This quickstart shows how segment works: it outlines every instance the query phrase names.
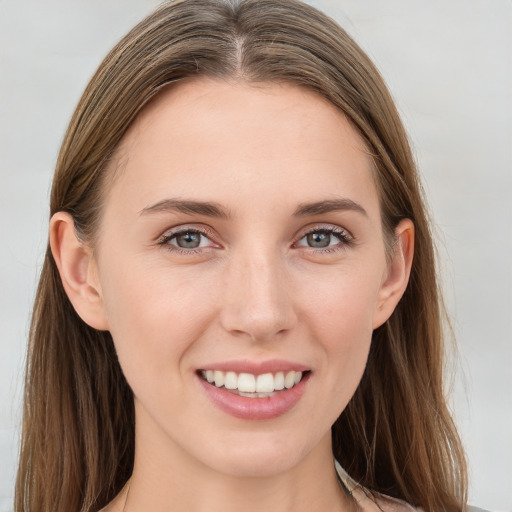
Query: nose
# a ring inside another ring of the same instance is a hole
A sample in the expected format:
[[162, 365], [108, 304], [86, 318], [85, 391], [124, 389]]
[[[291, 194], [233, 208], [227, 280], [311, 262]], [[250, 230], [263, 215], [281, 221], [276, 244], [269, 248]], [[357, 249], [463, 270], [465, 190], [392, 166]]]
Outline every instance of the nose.
[[298, 320], [291, 299], [292, 292], [284, 263], [280, 261], [278, 256], [252, 252], [246, 256], [230, 262], [225, 284], [223, 308], [220, 315], [223, 328], [229, 332], [238, 336], [245, 336], [254, 341], [263, 341], [275, 339], [275, 337], [291, 330]]

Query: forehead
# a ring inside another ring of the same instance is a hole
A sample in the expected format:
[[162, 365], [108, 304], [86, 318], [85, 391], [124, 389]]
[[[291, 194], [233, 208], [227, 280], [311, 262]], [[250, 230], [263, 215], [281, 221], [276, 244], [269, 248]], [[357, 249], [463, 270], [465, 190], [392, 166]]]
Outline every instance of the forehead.
[[[371, 162], [361, 138], [340, 110], [319, 95], [306, 88], [290, 84], [261, 83], [255, 84], [200, 78], [176, 84], [159, 94], [139, 115], [121, 142], [116, 158], [119, 176], [111, 192], [131, 197], [140, 209], [168, 195], [189, 197], [192, 193], [199, 200], [229, 201], [232, 196], [254, 198], [261, 188], [267, 196], [274, 191], [276, 200], [293, 199], [295, 192], [303, 196], [370, 193], [376, 198]], [[301, 197], [301, 202], [316, 198]]]
[[[202, 77], [197, 79], [189, 79], [171, 86], [156, 96], [141, 112], [124, 138], [121, 145], [124, 149], [137, 141], [145, 141], [144, 132], [148, 130], [159, 131], [163, 137], [179, 134], [183, 136], [197, 136], [211, 129], [210, 136], [223, 136], [228, 141], [237, 142], [236, 147], [244, 143], [243, 137], [246, 130], [258, 135], [244, 142], [248, 144], [265, 144], [265, 156], [273, 156], [269, 151], [280, 147], [268, 144], [269, 137], [298, 141], [306, 139], [310, 142], [309, 146], [317, 145], [316, 152], [335, 138], [338, 143], [365, 152], [365, 146], [362, 139], [341, 111], [326, 99], [309, 89], [295, 84], [262, 82], [252, 83]], [[214, 137], [206, 137], [200, 142], [204, 144]], [[270, 124], [268, 115], [275, 116]], [[326, 131], [332, 131], [332, 138]]]

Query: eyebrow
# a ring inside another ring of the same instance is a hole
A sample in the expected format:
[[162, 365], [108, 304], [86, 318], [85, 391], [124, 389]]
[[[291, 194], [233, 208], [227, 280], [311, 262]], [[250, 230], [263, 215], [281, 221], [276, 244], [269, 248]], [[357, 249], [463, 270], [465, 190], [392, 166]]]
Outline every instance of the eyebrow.
[[[229, 212], [223, 207], [217, 203], [172, 198], [160, 201], [150, 206], [144, 208], [138, 213], [141, 215], [163, 212], [179, 212], [194, 215], [194, 214], [225, 219], [231, 218]], [[345, 198], [338, 199], [324, 200], [316, 202], [299, 204], [294, 213], [294, 217], [303, 217], [324, 214], [339, 211], [355, 211], [367, 217], [367, 211], [360, 205], [352, 200]]]
[[219, 204], [212, 202], [206, 202], [190, 200], [185, 200], [172, 198], [160, 201], [150, 206], [144, 208], [138, 213], [141, 215], [160, 212], [179, 212], [194, 215], [201, 215], [209, 217], [215, 217], [225, 219], [230, 217], [229, 212]]
[[295, 211], [294, 216], [300, 217], [317, 215], [340, 211], [355, 211], [367, 217], [368, 215], [365, 209], [359, 204], [346, 198], [326, 200], [317, 202], [300, 204]]

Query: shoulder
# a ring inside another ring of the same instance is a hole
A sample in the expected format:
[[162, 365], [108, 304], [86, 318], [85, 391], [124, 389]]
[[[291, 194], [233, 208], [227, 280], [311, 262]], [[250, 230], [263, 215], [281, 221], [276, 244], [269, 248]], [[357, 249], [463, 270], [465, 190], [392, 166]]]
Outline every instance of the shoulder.
[[122, 512], [122, 507], [117, 502], [117, 504], [114, 502], [110, 502], [110, 503], [100, 510], [97, 512]]
[[[348, 492], [354, 499], [362, 512], [424, 512], [422, 508], [416, 508], [401, 500], [380, 494], [372, 491], [357, 483], [342, 467], [336, 460], [335, 463], [336, 471], [340, 481]], [[464, 512], [491, 512], [480, 508], [468, 505]]]
[[375, 501], [378, 506], [380, 510], [387, 512], [423, 512], [423, 509], [414, 507], [407, 503], [401, 500], [378, 494], [377, 493]]
[[118, 512], [118, 510], [113, 508], [112, 507], [110, 503], [109, 505], [108, 505], [97, 512]]
[[119, 498], [119, 496], [117, 496], [117, 497], [100, 510], [97, 512], [122, 512], [123, 510], [123, 505]]
[[357, 503], [362, 512], [423, 512], [422, 508], [416, 508], [401, 500], [383, 495], [372, 491], [362, 486], [349, 476], [337, 461], [335, 461], [336, 471], [341, 482]]
[[352, 494], [363, 512], [375, 512], [379, 511], [384, 512], [423, 512], [423, 509], [414, 507], [404, 501], [377, 493], [371, 492], [362, 487], [359, 487], [352, 492]]

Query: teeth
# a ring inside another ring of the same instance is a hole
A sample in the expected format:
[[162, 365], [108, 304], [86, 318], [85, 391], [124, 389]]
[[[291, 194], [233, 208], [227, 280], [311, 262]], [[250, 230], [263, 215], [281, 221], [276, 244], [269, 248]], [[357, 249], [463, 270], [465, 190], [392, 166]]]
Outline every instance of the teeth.
[[215, 386], [218, 387], [222, 387], [224, 384], [224, 372], [218, 371], [214, 371], [214, 376]]
[[290, 389], [295, 383], [295, 372], [293, 371], [291, 371], [287, 373], [284, 380], [284, 386], [288, 389]]
[[238, 390], [239, 394], [243, 396], [258, 397], [262, 398], [272, 396], [275, 391], [280, 391], [284, 389], [290, 389], [301, 381], [303, 374], [302, 372], [291, 371], [287, 372], [268, 373], [257, 375], [246, 373], [225, 372], [217, 370], [208, 370], [200, 372], [204, 379], [218, 387], [224, 387], [230, 390]]
[[270, 393], [247, 393], [239, 391], [238, 393], [241, 397], [242, 396], [250, 398], [266, 398], [274, 395], [275, 394], [274, 392]]
[[280, 390], [284, 389], [285, 383], [285, 379], [284, 374], [283, 372], [279, 372], [275, 375], [274, 380], [274, 386], [275, 390]]
[[224, 386], [228, 389], [237, 389], [238, 385], [238, 377], [236, 373], [234, 372], [227, 372], [225, 376], [224, 382]]
[[246, 373], [241, 373], [238, 378], [238, 385], [237, 387], [239, 391], [244, 392], [256, 392], [256, 380], [254, 375]]
[[267, 374], [258, 375], [256, 382], [256, 391], [259, 393], [268, 393], [274, 391], [274, 376], [270, 373], [265, 373]]

